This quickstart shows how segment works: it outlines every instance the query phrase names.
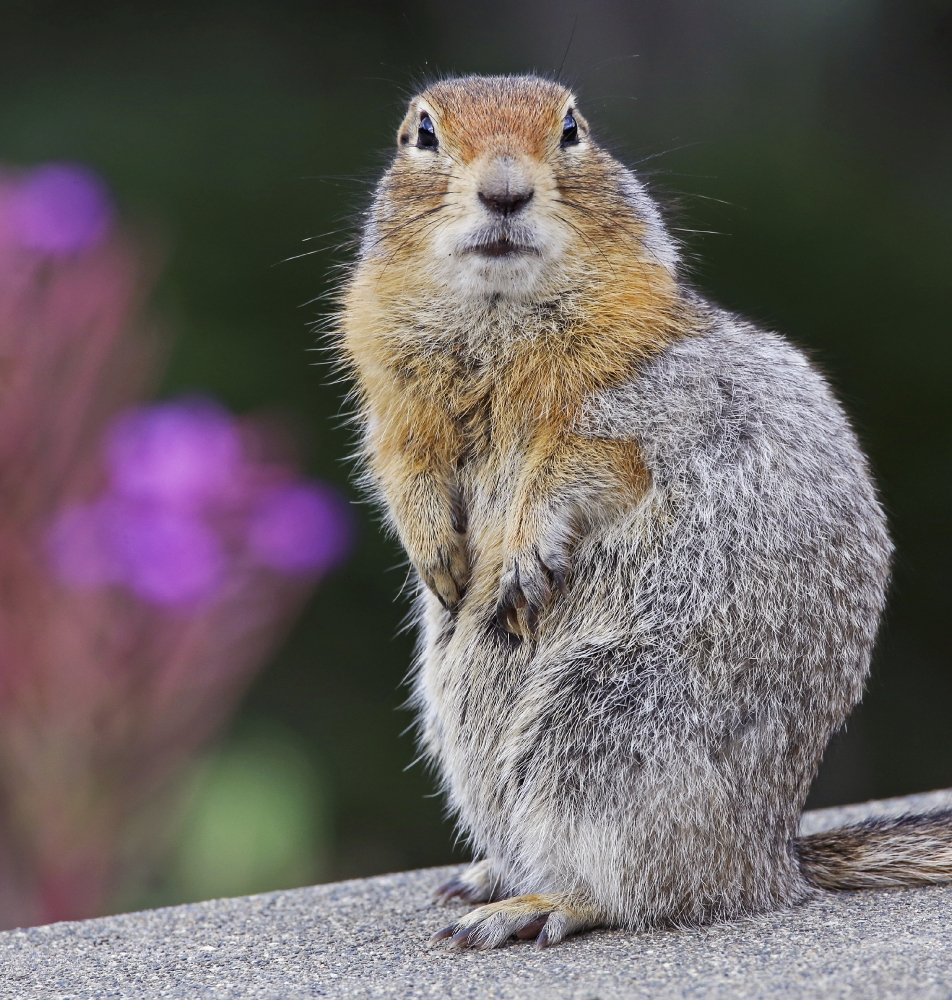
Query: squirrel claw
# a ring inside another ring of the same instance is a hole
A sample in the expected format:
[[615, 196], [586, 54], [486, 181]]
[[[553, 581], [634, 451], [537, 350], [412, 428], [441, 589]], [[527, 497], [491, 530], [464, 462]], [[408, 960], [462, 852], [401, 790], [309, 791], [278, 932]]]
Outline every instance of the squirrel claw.
[[486, 903], [493, 897], [497, 882], [491, 860], [485, 859], [473, 863], [435, 890], [432, 899], [434, 903], [440, 904], [455, 899], [472, 903]]
[[453, 611], [464, 596], [469, 576], [469, 565], [463, 536], [457, 536], [451, 544], [438, 546], [433, 559], [423, 564], [417, 563], [421, 578], [447, 611]]
[[[553, 553], [543, 557], [536, 548], [529, 553], [512, 559], [502, 575], [499, 600], [497, 606], [497, 622], [502, 629], [517, 635], [531, 635], [535, 633], [541, 613], [550, 604], [555, 592], [565, 595], [570, 568], [567, 560]], [[522, 624], [519, 619], [519, 610], [523, 611]]]
[[490, 896], [485, 888], [466, 881], [462, 878], [457, 877], [450, 880], [436, 890], [432, 897], [434, 903], [445, 903], [456, 898], [465, 902], [485, 902]]
[[443, 928], [432, 935], [429, 941], [430, 944], [435, 944], [449, 937], [453, 936], [456, 930], [456, 926], [455, 923]]
[[450, 947], [456, 949], [461, 949], [470, 945], [474, 930], [474, 928], [464, 927], [452, 935], [450, 942]]
[[515, 936], [520, 940], [529, 940], [536, 939], [537, 947], [539, 939], [544, 935], [544, 928], [548, 918], [547, 916], [541, 916], [515, 932]]
[[458, 878], [453, 878], [445, 883], [434, 891], [432, 898], [433, 903], [442, 903], [455, 898], [463, 898], [467, 888], [465, 884]]
[[515, 635], [521, 635], [523, 630], [520, 625], [518, 612], [528, 604], [521, 590], [509, 590], [501, 597], [496, 610], [496, 620], [499, 627], [503, 630]]
[[512, 937], [522, 940], [535, 939], [536, 948], [541, 949], [559, 943], [567, 936], [579, 930], [598, 926], [603, 922], [600, 914], [586, 901], [567, 894], [517, 896], [482, 906], [466, 915], [452, 925], [438, 932], [431, 940], [437, 942], [450, 938], [450, 947], [454, 949], [472, 948], [489, 949], [499, 947]]

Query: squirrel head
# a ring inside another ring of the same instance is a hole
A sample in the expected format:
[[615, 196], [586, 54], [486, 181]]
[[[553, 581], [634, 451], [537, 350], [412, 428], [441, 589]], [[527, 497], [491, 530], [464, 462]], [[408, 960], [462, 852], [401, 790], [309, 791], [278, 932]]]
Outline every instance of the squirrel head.
[[673, 274], [678, 256], [656, 209], [635, 177], [595, 143], [573, 93], [559, 83], [531, 76], [517, 77], [468, 77], [438, 81], [413, 99], [398, 132], [396, 157], [378, 189], [363, 243], [363, 260], [377, 257], [386, 268], [395, 263], [401, 273], [411, 270], [460, 296], [543, 300], [568, 286], [609, 277], [617, 266], [657, 267]]

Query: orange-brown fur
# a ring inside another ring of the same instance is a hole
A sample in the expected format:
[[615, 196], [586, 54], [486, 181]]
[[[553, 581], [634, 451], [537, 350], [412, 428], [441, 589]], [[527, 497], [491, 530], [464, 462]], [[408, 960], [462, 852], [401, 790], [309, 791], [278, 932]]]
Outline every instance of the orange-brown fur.
[[[440, 342], [419, 320], [432, 294], [427, 236], [439, 206], [453, 193], [454, 178], [446, 170], [429, 171], [399, 155], [383, 183], [387, 196], [378, 239], [388, 252], [362, 260], [345, 294], [342, 325], [346, 355], [355, 369], [362, 405], [372, 424], [366, 450], [372, 474], [388, 500], [399, 536], [426, 583], [452, 607], [469, 581], [469, 561], [454, 510], [456, 470], [484, 437], [491, 442], [480, 457], [487, 463], [517, 445], [524, 457], [514, 498], [493, 565], [479, 567], [498, 583], [505, 554], [531, 550], [551, 500], [565, 483], [590, 475], [607, 486], [617, 481], [620, 499], [645, 486], [648, 478], [632, 443], [583, 438], [572, 431], [585, 398], [629, 378], [634, 367], [688, 327], [674, 277], [639, 248], [639, 223], [618, 214], [618, 195], [609, 189], [615, 162], [594, 148], [583, 170], [560, 171], [556, 162], [562, 115], [575, 99], [558, 84], [500, 92], [499, 87], [466, 88], [444, 81], [415, 101], [398, 133], [401, 140], [410, 133], [421, 100], [439, 120], [450, 155], [463, 165], [509, 152], [552, 171], [552, 181], [563, 204], [584, 196], [585, 208], [570, 218], [572, 243], [555, 318], [540, 336], [514, 337], [483, 357], [460, 342]], [[606, 175], [601, 197], [591, 178]]]

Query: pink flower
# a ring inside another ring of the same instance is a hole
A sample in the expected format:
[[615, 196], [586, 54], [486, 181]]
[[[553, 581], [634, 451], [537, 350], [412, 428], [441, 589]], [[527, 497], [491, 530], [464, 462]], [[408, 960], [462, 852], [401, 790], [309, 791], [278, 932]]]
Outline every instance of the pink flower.
[[329, 486], [314, 482], [299, 482], [268, 495], [253, 516], [248, 533], [248, 546], [261, 563], [290, 574], [313, 575], [325, 573], [345, 559], [352, 543], [353, 525], [349, 509], [341, 496]]
[[206, 399], [188, 399], [134, 408], [119, 418], [108, 435], [106, 453], [113, 490], [122, 496], [188, 510], [196, 509], [212, 502], [232, 499], [239, 486], [242, 459], [240, 438], [234, 419], [220, 406]]
[[215, 595], [222, 582], [226, 562], [221, 543], [213, 530], [194, 514], [108, 495], [95, 503], [68, 507], [57, 518], [48, 536], [48, 545], [54, 570], [62, 582], [76, 589], [87, 590], [120, 583], [149, 603], [171, 606], [190, 606], [202, 604]]
[[155, 604], [187, 606], [201, 604], [216, 595], [224, 578], [226, 566], [222, 547], [216, 534], [198, 518], [188, 513], [143, 505], [125, 504], [119, 517], [112, 527], [112, 545], [123, 566], [125, 581], [129, 589], [145, 600]]
[[[105, 455], [110, 476], [108, 491], [94, 503], [67, 507], [57, 516], [47, 537], [50, 560], [59, 580], [72, 588], [88, 590], [119, 584], [150, 604], [198, 609], [218, 597], [227, 579], [249, 563], [265, 566], [291, 577], [319, 577], [344, 560], [352, 544], [353, 526], [348, 505], [336, 491], [324, 484], [293, 479], [290, 467], [266, 466], [244, 454], [237, 421], [219, 405], [204, 399], [186, 399], [136, 407], [120, 415], [106, 432]], [[285, 485], [271, 486], [276, 476]]]
[[112, 207], [107, 189], [98, 176], [87, 168], [76, 164], [47, 164], [36, 169], [19, 182], [10, 196], [7, 207], [10, 228], [15, 239], [24, 247], [53, 255], [69, 255], [96, 245], [104, 238], [110, 226]]
[[0, 170], [0, 352], [4, 377], [0, 421], [0, 709], [0, 927], [96, 915], [108, 906], [118, 886], [149, 865], [166, 833], [155, 807], [232, 714], [238, 700], [300, 610], [319, 574], [342, 557], [351, 537], [346, 505], [325, 487], [301, 483], [268, 424], [234, 417], [214, 402], [193, 399], [131, 406], [143, 386], [156, 383], [162, 349], [142, 308], [151, 272], [131, 236], [112, 226], [110, 200], [96, 177], [80, 167], [52, 165], [27, 173]]

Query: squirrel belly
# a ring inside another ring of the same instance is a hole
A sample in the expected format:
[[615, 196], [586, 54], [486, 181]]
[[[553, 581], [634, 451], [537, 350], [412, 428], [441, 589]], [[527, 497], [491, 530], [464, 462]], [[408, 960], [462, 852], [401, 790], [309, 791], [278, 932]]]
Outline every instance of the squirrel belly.
[[798, 903], [822, 888], [952, 879], [952, 820], [946, 815], [795, 839], [803, 802], [828, 740], [861, 698], [885, 597], [892, 549], [881, 504], [857, 440], [824, 379], [790, 343], [709, 305], [686, 285], [660, 215], [635, 177], [595, 144], [573, 94], [558, 84], [529, 76], [441, 81], [414, 99], [399, 130], [396, 159], [378, 187], [339, 316], [342, 356], [353, 377], [367, 484], [406, 550], [420, 583], [415, 607], [420, 636], [412, 699], [419, 716], [421, 741], [478, 861], [437, 894], [483, 904], [436, 935], [458, 946], [494, 947], [513, 935], [550, 945], [572, 932], [603, 924], [641, 929], [730, 918]]

